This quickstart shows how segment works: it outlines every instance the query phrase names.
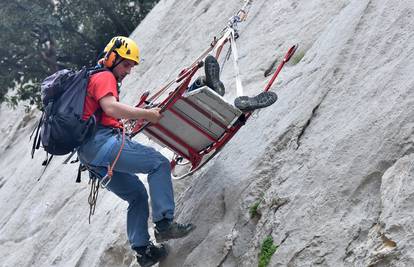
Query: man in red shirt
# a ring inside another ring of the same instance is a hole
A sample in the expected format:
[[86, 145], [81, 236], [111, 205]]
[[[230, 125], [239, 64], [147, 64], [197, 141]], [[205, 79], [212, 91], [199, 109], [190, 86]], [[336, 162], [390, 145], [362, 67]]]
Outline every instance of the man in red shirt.
[[[155, 239], [159, 242], [186, 236], [196, 227], [191, 224], [181, 224], [173, 221], [175, 207], [169, 160], [163, 156], [153, 148], [145, 146], [126, 137], [121, 154], [113, 170], [113, 174], [107, 188], [129, 204], [127, 215], [127, 235], [132, 248], [137, 252], [137, 261], [142, 266], [151, 266], [167, 256], [166, 248], [162, 244], [157, 246], [149, 241], [148, 224], [149, 211], [147, 191], [135, 173], [143, 173], [148, 174], [148, 181], [151, 200], [153, 222], [155, 223]], [[91, 116], [97, 116], [98, 125], [95, 134], [79, 147], [78, 151], [79, 159], [103, 177], [107, 174], [108, 168], [113, 162], [120, 149], [122, 141], [122, 126], [118, 119], [144, 119], [152, 123], [157, 123], [161, 117], [159, 108], [143, 109], [130, 106], [119, 102], [119, 90], [118, 85], [130, 72], [133, 67], [139, 63], [139, 50], [135, 42], [129, 38], [119, 36], [113, 38], [104, 49], [105, 58], [99, 62], [109, 70], [96, 73], [90, 77], [84, 107], [83, 119], [87, 120]]]
[[[135, 173], [141, 173], [148, 174], [148, 181], [151, 200], [153, 222], [155, 223], [154, 232], [157, 242], [184, 237], [194, 230], [195, 226], [191, 224], [181, 224], [173, 221], [175, 207], [169, 160], [154, 149], [135, 142], [127, 137], [124, 142], [124, 146], [114, 167], [112, 177], [106, 187], [122, 199], [129, 203], [127, 215], [127, 235], [132, 248], [137, 252], [137, 260], [140, 265], [147, 267], [155, 264], [167, 256], [167, 251], [163, 245], [156, 246], [149, 241], [148, 224], [149, 211], [147, 191]], [[92, 75], [89, 80], [82, 119], [86, 121], [91, 116], [97, 117], [98, 125], [96, 132], [78, 148], [78, 156], [82, 163], [88, 166], [103, 177], [108, 174], [108, 166], [112, 165], [122, 145], [122, 126], [119, 119], [143, 119], [152, 123], [156, 123], [161, 119], [160, 108], [143, 109], [127, 105], [119, 102], [119, 90], [118, 85], [140, 61], [139, 50], [135, 42], [129, 38], [119, 36], [113, 38], [104, 49], [105, 58], [99, 62], [100, 67], [105, 67], [110, 71], [101, 71]], [[274, 92], [263, 92], [257, 96], [253, 97], [242, 96], [236, 99], [235, 104], [240, 110], [247, 112], [273, 104], [278, 99]], [[225, 92], [224, 85], [219, 79], [219, 64], [213, 56], [208, 56], [205, 60], [205, 84], [222, 96]], [[195, 83], [188, 90], [193, 90], [202, 85]]]

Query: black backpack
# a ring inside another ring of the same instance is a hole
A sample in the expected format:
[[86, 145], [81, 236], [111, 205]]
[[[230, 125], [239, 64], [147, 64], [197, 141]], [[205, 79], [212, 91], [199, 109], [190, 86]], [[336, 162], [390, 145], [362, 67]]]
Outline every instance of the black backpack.
[[32, 159], [36, 149], [39, 149], [41, 142], [45, 151], [52, 155], [64, 155], [72, 152], [94, 133], [96, 126], [96, 118], [95, 114], [86, 121], [82, 120], [83, 110], [90, 75], [103, 71], [108, 70], [104, 68], [84, 68], [80, 70], [76, 71], [65, 69], [59, 71], [46, 78], [41, 85], [41, 95], [43, 107], [43, 112], [37, 127], [32, 149]]

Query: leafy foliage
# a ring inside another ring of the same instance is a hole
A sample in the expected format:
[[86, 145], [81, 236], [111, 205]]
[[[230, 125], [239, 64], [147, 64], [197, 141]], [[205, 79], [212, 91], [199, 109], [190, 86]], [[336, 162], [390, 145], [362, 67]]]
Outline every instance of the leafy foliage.
[[258, 267], [264, 267], [268, 266], [269, 263], [273, 254], [275, 253], [278, 247], [279, 246], [274, 245], [273, 242], [273, 238], [270, 236], [269, 236], [263, 241], [262, 245], [261, 250], [259, 254], [259, 260]]
[[261, 215], [260, 210], [259, 212], [259, 207], [262, 202], [263, 200], [264, 202], [264, 193], [262, 192], [259, 197], [258, 200], [251, 205], [249, 209], [250, 218], [256, 218], [260, 219]]
[[[6, 101], [14, 107], [21, 101], [25, 101], [30, 104], [40, 104], [40, 83], [45, 77], [62, 68], [80, 68], [84, 66], [91, 66], [95, 64], [97, 57], [107, 43], [113, 36], [120, 35], [129, 36], [135, 28], [159, 0], [100, 0], [96, 1], [90, 0], [0, 0], [0, 39], [2, 43], [0, 50], [0, 103]], [[6, 97], [7, 91], [16, 88], [15, 95]]]
[[261, 202], [261, 200], [258, 201], [257, 201], [251, 206], [250, 206], [249, 210], [250, 218], [253, 218], [260, 215], [258, 209], [259, 206]]

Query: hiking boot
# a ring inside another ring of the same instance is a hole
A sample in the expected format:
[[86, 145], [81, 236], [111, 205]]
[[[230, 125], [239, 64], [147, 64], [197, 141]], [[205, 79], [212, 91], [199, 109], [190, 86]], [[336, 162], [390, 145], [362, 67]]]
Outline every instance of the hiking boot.
[[153, 265], [161, 261], [167, 257], [168, 253], [167, 248], [162, 244], [158, 246], [156, 246], [152, 243], [150, 243], [150, 244], [144, 247], [138, 247], [133, 249], [137, 252], [136, 258], [137, 256], [137, 261], [141, 267], [148, 267]]
[[225, 92], [225, 88], [223, 83], [220, 80], [220, 68], [219, 64], [214, 56], [210, 55], [206, 57], [204, 65], [206, 78], [205, 81], [206, 85], [222, 96], [224, 96]]
[[267, 91], [261, 93], [254, 97], [244, 96], [237, 97], [234, 102], [235, 107], [239, 109], [244, 112], [249, 112], [262, 108], [267, 107], [271, 105], [276, 102], [277, 98], [277, 94], [275, 92]]
[[156, 223], [156, 227], [154, 228], [154, 232], [155, 238], [158, 243], [166, 241], [172, 239], [176, 239], [181, 238], [186, 236], [196, 228], [195, 225], [191, 224], [182, 224], [165, 219], [161, 221]]

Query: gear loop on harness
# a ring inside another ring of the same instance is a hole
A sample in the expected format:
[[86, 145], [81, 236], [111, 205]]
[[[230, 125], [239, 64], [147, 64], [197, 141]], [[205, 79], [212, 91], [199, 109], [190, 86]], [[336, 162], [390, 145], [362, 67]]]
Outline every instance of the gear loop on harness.
[[86, 165], [85, 166], [89, 172], [89, 180], [88, 184], [91, 186], [90, 191], [88, 198], [88, 203], [90, 208], [89, 211], [89, 215], [88, 219], [90, 225], [91, 224], [91, 220], [92, 214], [93, 216], [95, 212], [100, 185], [99, 174], [98, 174]]

